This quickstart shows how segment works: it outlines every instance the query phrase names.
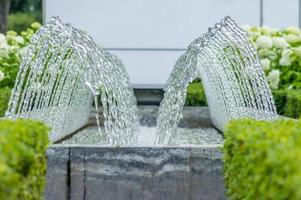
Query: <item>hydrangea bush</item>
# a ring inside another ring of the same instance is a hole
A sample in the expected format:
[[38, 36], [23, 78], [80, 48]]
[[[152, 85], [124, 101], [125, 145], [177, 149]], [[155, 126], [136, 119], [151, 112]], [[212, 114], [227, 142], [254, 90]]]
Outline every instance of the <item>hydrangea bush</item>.
[[272, 28], [265, 26], [261, 27], [251, 26], [242, 26], [247, 32], [250, 40], [253, 45], [258, 52], [260, 58], [260, 62], [266, 74], [271, 89], [301, 89], [301, 32], [299, 28], [293, 27], [289, 27], [284, 29], [280, 29]]
[[30, 25], [32, 26], [24, 31], [22, 31], [20, 35], [13, 31], [8, 31], [6, 35], [0, 34], [0, 89], [6, 87], [13, 88], [14, 84], [19, 67], [22, 57], [26, 53], [26, 49], [30, 41], [30, 39], [33, 35], [41, 26], [39, 23], [36, 22]]
[[0, 117], [4, 115], [4, 113], [7, 108], [7, 104], [9, 100], [10, 92], [11, 88], [13, 88], [22, 58], [26, 52], [29, 43], [31, 38], [34, 34], [41, 26], [39, 23], [36, 22], [30, 25], [32, 26], [21, 33], [19, 36], [15, 31], [8, 31], [6, 35], [0, 33], [0, 105]]

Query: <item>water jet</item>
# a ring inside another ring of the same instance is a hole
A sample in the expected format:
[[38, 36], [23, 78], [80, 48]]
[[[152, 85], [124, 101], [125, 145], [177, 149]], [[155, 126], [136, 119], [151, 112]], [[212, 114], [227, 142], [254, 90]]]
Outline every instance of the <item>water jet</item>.
[[[121, 61], [102, 48], [98, 47], [89, 35], [56, 18], [41, 28], [33, 38], [29, 50], [22, 63], [6, 114], [7, 118], [31, 118], [43, 121], [51, 127], [50, 139], [55, 143], [48, 150], [47, 186], [45, 192], [46, 199], [100, 199], [141, 199], [225, 199], [222, 172], [222, 156], [220, 150], [223, 144], [222, 132], [225, 124], [232, 119], [247, 117], [258, 119], [270, 120], [277, 117], [273, 100], [255, 51], [248, 42], [245, 34], [230, 17], [226, 17], [202, 36], [191, 43], [184, 54], [178, 59], [166, 85], [164, 97], [159, 108], [155, 106], [138, 106], [126, 72]], [[202, 79], [209, 107], [198, 107], [188, 108], [184, 106], [188, 83], [198, 77]], [[101, 99], [101, 105], [98, 104], [98, 95]], [[93, 99], [95, 109], [92, 108]]]

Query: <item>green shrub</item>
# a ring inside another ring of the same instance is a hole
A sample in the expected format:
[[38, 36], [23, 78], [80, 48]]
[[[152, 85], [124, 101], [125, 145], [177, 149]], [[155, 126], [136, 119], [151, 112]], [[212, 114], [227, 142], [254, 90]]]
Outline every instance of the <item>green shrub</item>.
[[293, 90], [287, 93], [287, 100], [286, 107], [284, 115], [290, 117], [295, 118], [299, 118], [301, 115], [301, 90]]
[[301, 199], [301, 147], [301, 121], [295, 120], [279, 120], [272, 122], [258, 121], [247, 119], [243, 119], [230, 122], [226, 128], [225, 135], [225, 143], [223, 148], [224, 154], [224, 177], [228, 196], [233, 200], [238, 200], [242, 199], [247, 200], [276, 200]]
[[[277, 111], [278, 114], [293, 118], [297, 118], [301, 117], [301, 90], [297, 89], [292, 89], [290, 90], [272, 90], [272, 93], [274, 98]], [[204, 90], [204, 89], [200, 81], [198, 81], [191, 83], [188, 87], [187, 91], [187, 95], [185, 105], [188, 106], [206, 106], [207, 104], [206, 96]]]
[[5, 113], [6, 109], [7, 111], [8, 103], [10, 98], [11, 90], [10, 88], [6, 87], [7, 88], [3, 88], [1, 89], [0, 87], [0, 117], [3, 117]]
[[190, 84], [187, 89], [187, 95], [185, 105], [188, 106], [206, 106], [207, 104], [207, 102], [205, 94], [204, 89], [200, 81], [197, 81]]
[[13, 30], [17, 32], [17, 33], [21, 33], [21, 31], [26, 30], [32, 23], [36, 21], [36, 20], [35, 16], [27, 13], [23, 13], [19, 12], [20, 13], [14, 13], [9, 15], [8, 18], [8, 30]]
[[278, 114], [293, 118], [299, 118], [301, 115], [301, 90], [274, 90], [273, 93], [274, 98], [277, 109]]
[[27, 47], [31, 38], [35, 32], [39, 29], [41, 25], [36, 22], [30, 25], [30, 28], [28, 28], [24, 31], [22, 31], [20, 35], [13, 31], [8, 31], [6, 35], [0, 34], [0, 88], [8, 87], [11, 88], [14, 86], [15, 81], [19, 68], [22, 58], [26, 53]]
[[287, 92], [284, 90], [272, 90], [272, 92], [275, 103], [277, 109], [277, 113], [280, 115], [284, 115], [285, 111], [286, 108], [285, 108], [287, 101]]
[[42, 199], [44, 185], [45, 181], [46, 161], [45, 153], [48, 142], [48, 128], [41, 123], [36, 121], [20, 119], [15, 121], [9, 120], [1, 120], [0, 123], [0, 199], [19, 200], [29, 200]]
[[[278, 114], [293, 118], [297, 118], [301, 117], [301, 90], [296, 89], [292, 89], [290, 90], [272, 90], [272, 93], [274, 98], [277, 111]], [[206, 106], [207, 104], [206, 96], [201, 82], [199, 81], [195, 81], [189, 85], [187, 91], [187, 95], [185, 105], [188, 106]]]

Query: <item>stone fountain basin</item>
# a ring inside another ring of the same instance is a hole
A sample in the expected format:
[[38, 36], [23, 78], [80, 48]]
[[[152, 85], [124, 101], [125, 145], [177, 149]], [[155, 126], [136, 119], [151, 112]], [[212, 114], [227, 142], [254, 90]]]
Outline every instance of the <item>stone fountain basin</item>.
[[[116, 200], [130, 200], [134, 199], [155, 200], [174, 200], [225, 199], [222, 172], [223, 163], [222, 158], [221, 149], [223, 141], [221, 134], [214, 129], [211, 124], [207, 107], [185, 107], [183, 111], [183, 118], [179, 126], [181, 127], [179, 133], [184, 133], [177, 137], [176, 141], [171, 145], [154, 145], [142, 142], [135, 146], [109, 146], [93, 140], [94, 137], [86, 140], [82, 139], [94, 133], [86, 130], [94, 129], [94, 122], [89, 121], [89, 126], [64, 139], [60, 143], [51, 145], [47, 152], [48, 165], [47, 166], [47, 180], [45, 192], [45, 198], [59, 200], [59, 199]], [[146, 134], [149, 126], [151, 131], [155, 125], [158, 106], [139, 106], [140, 118], [140, 123], [144, 128], [141, 134]], [[204, 139], [211, 135], [208, 140]], [[190, 135], [185, 137], [182, 135]]]

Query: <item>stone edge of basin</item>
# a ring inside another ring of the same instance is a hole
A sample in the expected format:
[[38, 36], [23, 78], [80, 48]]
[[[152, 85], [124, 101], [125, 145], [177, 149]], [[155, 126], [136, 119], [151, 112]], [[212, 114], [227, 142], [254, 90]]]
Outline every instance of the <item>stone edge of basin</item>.
[[116, 146], [108, 145], [90, 144], [63, 144], [58, 143], [54, 144], [51, 144], [48, 148], [48, 149], [51, 148], [108, 148], [108, 149], [112, 148], [116, 149], [129, 148], [134, 148], [132, 149], [139, 148], [151, 148], [156, 149], [156, 148], [160, 149], [177, 148], [222, 148], [223, 146], [222, 144], [202, 145], [193, 144], [173, 145], [175, 146], [169, 145], [151, 145], [153, 146], [145, 145], [128, 145]]
[[98, 199], [100, 194], [103, 199], [113, 200], [126, 199], [164, 199], [168, 200], [185, 199], [191, 200], [198, 199], [226, 199], [224, 194], [225, 190], [222, 173], [223, 164], [222, 159], [221, 145], [205, 146], [172, 146], [132, 147], [128, 146], [114, 147], [91, 145], [68, 145], [56, 144], [49, 147], [47, 151], [47, 182], [45, 192], [45, 199]]

